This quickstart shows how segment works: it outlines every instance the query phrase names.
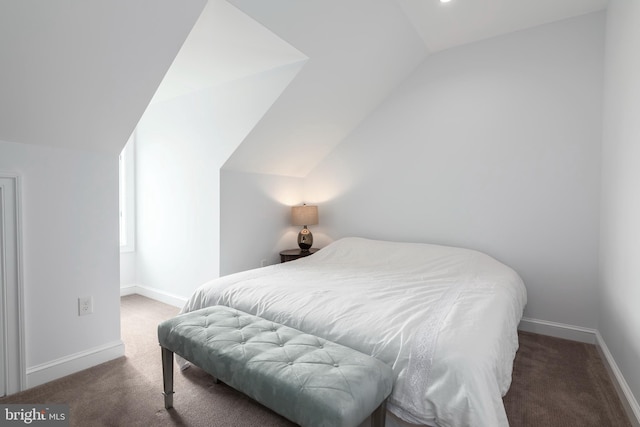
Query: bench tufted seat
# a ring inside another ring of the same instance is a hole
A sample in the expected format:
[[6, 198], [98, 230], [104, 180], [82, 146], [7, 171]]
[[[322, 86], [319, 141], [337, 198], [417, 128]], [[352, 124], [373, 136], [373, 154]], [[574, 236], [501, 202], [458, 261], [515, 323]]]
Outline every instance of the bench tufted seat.
[[224, 306], [214, 306], [181, 315], [163, 322], [158, 327], [158, 338], [162, 348], [165, 395], [165, 408], [173, 406], [173, 352], [222, 381], [290, 420], [302, 426], [356, 427], [372, 413], [372, 425], [384, 426], [385, 402], [392, 389], [393, 379], [391, 368], [379, 360], [346, 347], [309, 334]]

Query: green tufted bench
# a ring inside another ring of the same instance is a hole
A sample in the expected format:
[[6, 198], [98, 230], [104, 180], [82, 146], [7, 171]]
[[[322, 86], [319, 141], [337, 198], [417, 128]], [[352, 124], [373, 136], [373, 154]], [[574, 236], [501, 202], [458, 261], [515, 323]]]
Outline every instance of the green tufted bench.
[[288, 419], [304, 427], [356, 427], [371, 415], [372, 426], [383, 427], [385, 423], [385, 404], [393, 384], [392, 370], [388, 365], [374, 358], [333, 342], [224, 306], [213, 306], [178, 316], [158, 324], [158, 335], [162, 356], [165, 408], [173, 407], [173, 352], [225, 383]]

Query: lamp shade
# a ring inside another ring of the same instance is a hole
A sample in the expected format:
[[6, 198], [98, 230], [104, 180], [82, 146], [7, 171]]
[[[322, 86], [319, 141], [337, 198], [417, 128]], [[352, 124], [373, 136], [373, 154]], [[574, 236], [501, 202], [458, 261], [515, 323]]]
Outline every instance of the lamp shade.
[[302, 205], [304, 206], [292, 206], [292, 224], [298, 226], [313, 225], [318, 224], [318, 211], [317, 206]]

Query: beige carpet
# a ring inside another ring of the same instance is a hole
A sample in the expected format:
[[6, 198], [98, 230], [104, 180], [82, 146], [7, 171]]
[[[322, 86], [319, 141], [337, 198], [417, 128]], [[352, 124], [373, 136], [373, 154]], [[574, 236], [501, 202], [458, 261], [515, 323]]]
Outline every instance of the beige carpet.
[[[199, 426], [250, 427], [293, 426], [293, 424], [222, 384], [214, 384], [207, 374], [194, 367], [175, 374], [174, 410], [166, 411], [163, 406], [160, 353], [156, 336], [156, 327], [159, 322], [178, 314], [176, 308], [136, 295], [122, 297], [122, 334], [127, 356], [0, 400], [0, 403], [66, 403], [70, 405], [71, 425], [81, 427], [104, 426]], [[520, 337], [521, 347], [515, 362], [513, 384], [504, 400], [511, 427], [527, 426], [554, 427], [626, 427], [630, 425], [594, 346], [532, 334], [522, 333]]]

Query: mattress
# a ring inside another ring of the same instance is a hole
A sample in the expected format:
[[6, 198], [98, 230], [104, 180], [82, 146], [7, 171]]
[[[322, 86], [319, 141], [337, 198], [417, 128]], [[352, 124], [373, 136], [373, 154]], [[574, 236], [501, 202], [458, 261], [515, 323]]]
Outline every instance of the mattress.
[[226, 305], [336, 342], [377, 358], [390, 365], [395, 373], [394, 389], [388, 401], [388, 410], [405, 423], [435, 426], [479, 426], [496, 427], [508, 425], [502, 398], [509, 388], [514, 357], [518, 347], [517, 329], [526, 301], [526, 291], [522, 280], [514, 270], [484, 253], [467, 249], [427, 244], [388, 242], [351, 237], [337, 240], [311, 256], [290, 262], [242, 272], [215, 279], [199, 287], [189, 299], [182, 313], [213, 305]]

